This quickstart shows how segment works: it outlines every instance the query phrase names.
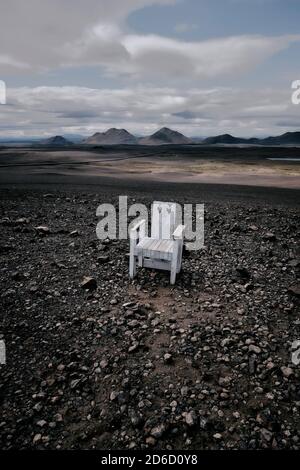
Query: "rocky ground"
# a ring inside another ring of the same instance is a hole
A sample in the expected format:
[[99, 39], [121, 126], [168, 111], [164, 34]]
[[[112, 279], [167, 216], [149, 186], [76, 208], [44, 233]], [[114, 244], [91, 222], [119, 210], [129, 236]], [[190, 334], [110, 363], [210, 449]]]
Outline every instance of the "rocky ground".
[[[300, 367], [291, 362], [293, 341], [300, 339], [299, 293], [299, 212], [295, 205], [259, 204], [252, 198], [246, 201], [210, 200], [206, 201], [205, 250], [185, 253], [182, 272], [174, 287], [170, 287], [167, 273], [141, 269], [133, 282], [128, 279], [127, 241], [98, 241], [95, 233], [97, 204], [106, 201], [117, 202], [116, 193], [71, 191], [66, 188], [60, 191], [24, 190], [1, 190], [1, 225], [0, 258], [1, 312], [0, 337], [6, 341], [7, 365], [0, 365], [0, 448], [5, 449], [211, 449], [300, 449]], [[138, 201], [150, 204], [151, 196], [138, 194]], [[176, 199], [182, 203], [186, 198], [177, 194]], [[130, 202], [137, 197], [132, 193]]]

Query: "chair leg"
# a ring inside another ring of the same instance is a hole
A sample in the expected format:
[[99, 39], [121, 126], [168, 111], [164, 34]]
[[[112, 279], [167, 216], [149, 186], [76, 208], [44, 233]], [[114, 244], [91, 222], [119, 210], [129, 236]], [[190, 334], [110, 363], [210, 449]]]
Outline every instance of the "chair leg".
[[130, 255], [129, 270], [129, 272], [130, 278], [134, 278], [136, 274], [136, 262], [135, 257], [134, 255]]
[[175, 244], [175, 245], [173, 254], [171, 262], [171, 266], [170, 281], [171, 284], [174, 285], [176, 281], [177, 264], [178, 256], [178, 243]]
[[182, 257], [183, 248], [183, 244], [182, 239], [179, 243], [178, 253], [177, 260], [177, 274], [181, 271]]
[[172, 269], [171, 268], [170, 280], [170, 284], [173, 285], [175, 284], [176, 280], [176, 270]]
[[134, 278], [136, 274], [136, 260], [134, 254], [134, 240], [130, 240], [130, 251], [129, 268], [129, 272], [130, 278]]

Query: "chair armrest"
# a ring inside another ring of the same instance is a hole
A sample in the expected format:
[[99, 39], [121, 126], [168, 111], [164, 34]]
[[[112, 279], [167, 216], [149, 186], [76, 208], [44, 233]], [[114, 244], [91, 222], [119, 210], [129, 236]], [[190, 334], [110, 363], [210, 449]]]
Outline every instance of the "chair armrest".
[[[145, 219], [143, 219], [138, 222], [131, 228], [130, 227], [129, 234], [130, 238], [135, 239], [140, 238], [144, 238], [145, 236]], [[139, 231], [139, 235], [138, 233]]]
[[184, 238], [185, 225], [178, 225], [173, 234], [173, 239], [175, 240], [179, 240]]

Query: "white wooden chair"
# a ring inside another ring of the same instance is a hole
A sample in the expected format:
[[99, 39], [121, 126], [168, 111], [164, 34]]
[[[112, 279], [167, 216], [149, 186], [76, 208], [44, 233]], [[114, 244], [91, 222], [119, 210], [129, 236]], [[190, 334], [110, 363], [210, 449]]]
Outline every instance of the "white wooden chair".
[[144, 220], [139, 221], [135, 226], [130, 229], [130, 252], [129, 273], [131, 278], [135, 278], [137, 264], [141, 267], [170, 270], [170, 283], [175, 284], [176, 278], [176, 274], [180, 272], [182, 259], [183, 242], [185, 226], [180, 224], [177, 225], [179, 217], [179, 211], [176, 203], [159, 202], [155, 201], [152, 205], [151, 230], [151, 238], [145, 235], [146, 229]]

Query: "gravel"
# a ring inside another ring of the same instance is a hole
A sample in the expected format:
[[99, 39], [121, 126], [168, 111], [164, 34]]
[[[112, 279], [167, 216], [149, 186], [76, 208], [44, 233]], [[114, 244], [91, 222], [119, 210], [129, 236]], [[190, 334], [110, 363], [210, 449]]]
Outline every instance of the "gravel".
[[[169, 286], [169, 273], [140, 269], [133, 282], [128, 279], [128, 244], [126, 240], [100, 242], [95, 236], [96, 208], [100, 202], [117, 202], [117, 197], [101, 190], [97, 193], [66, 190], [44, 193], [39, 190], [2, 191], [0, 218], [1, 229], [0, 252], [1, 314], [0, 335], [6, 342], [7, 365], [0, 365], [0, 441], [2, 449], [187, 449], [300, 449], [300, 443], [300, 367], [291, 362], [293, 341], [300, 340], [299, 289], [299, 213], [296, 207], [256, 203], [255, 199], [231, 201], [221, 198], [206, 202], [205, 227], [205, 248], [199, 252], [184, 252], [182, 271], [174, 287]], [[133, 193], [130, 200], [150, 204], [150, 197], [141, 193]], [[183, 194], [176, 194], [178, 202], [194, 202]]]

